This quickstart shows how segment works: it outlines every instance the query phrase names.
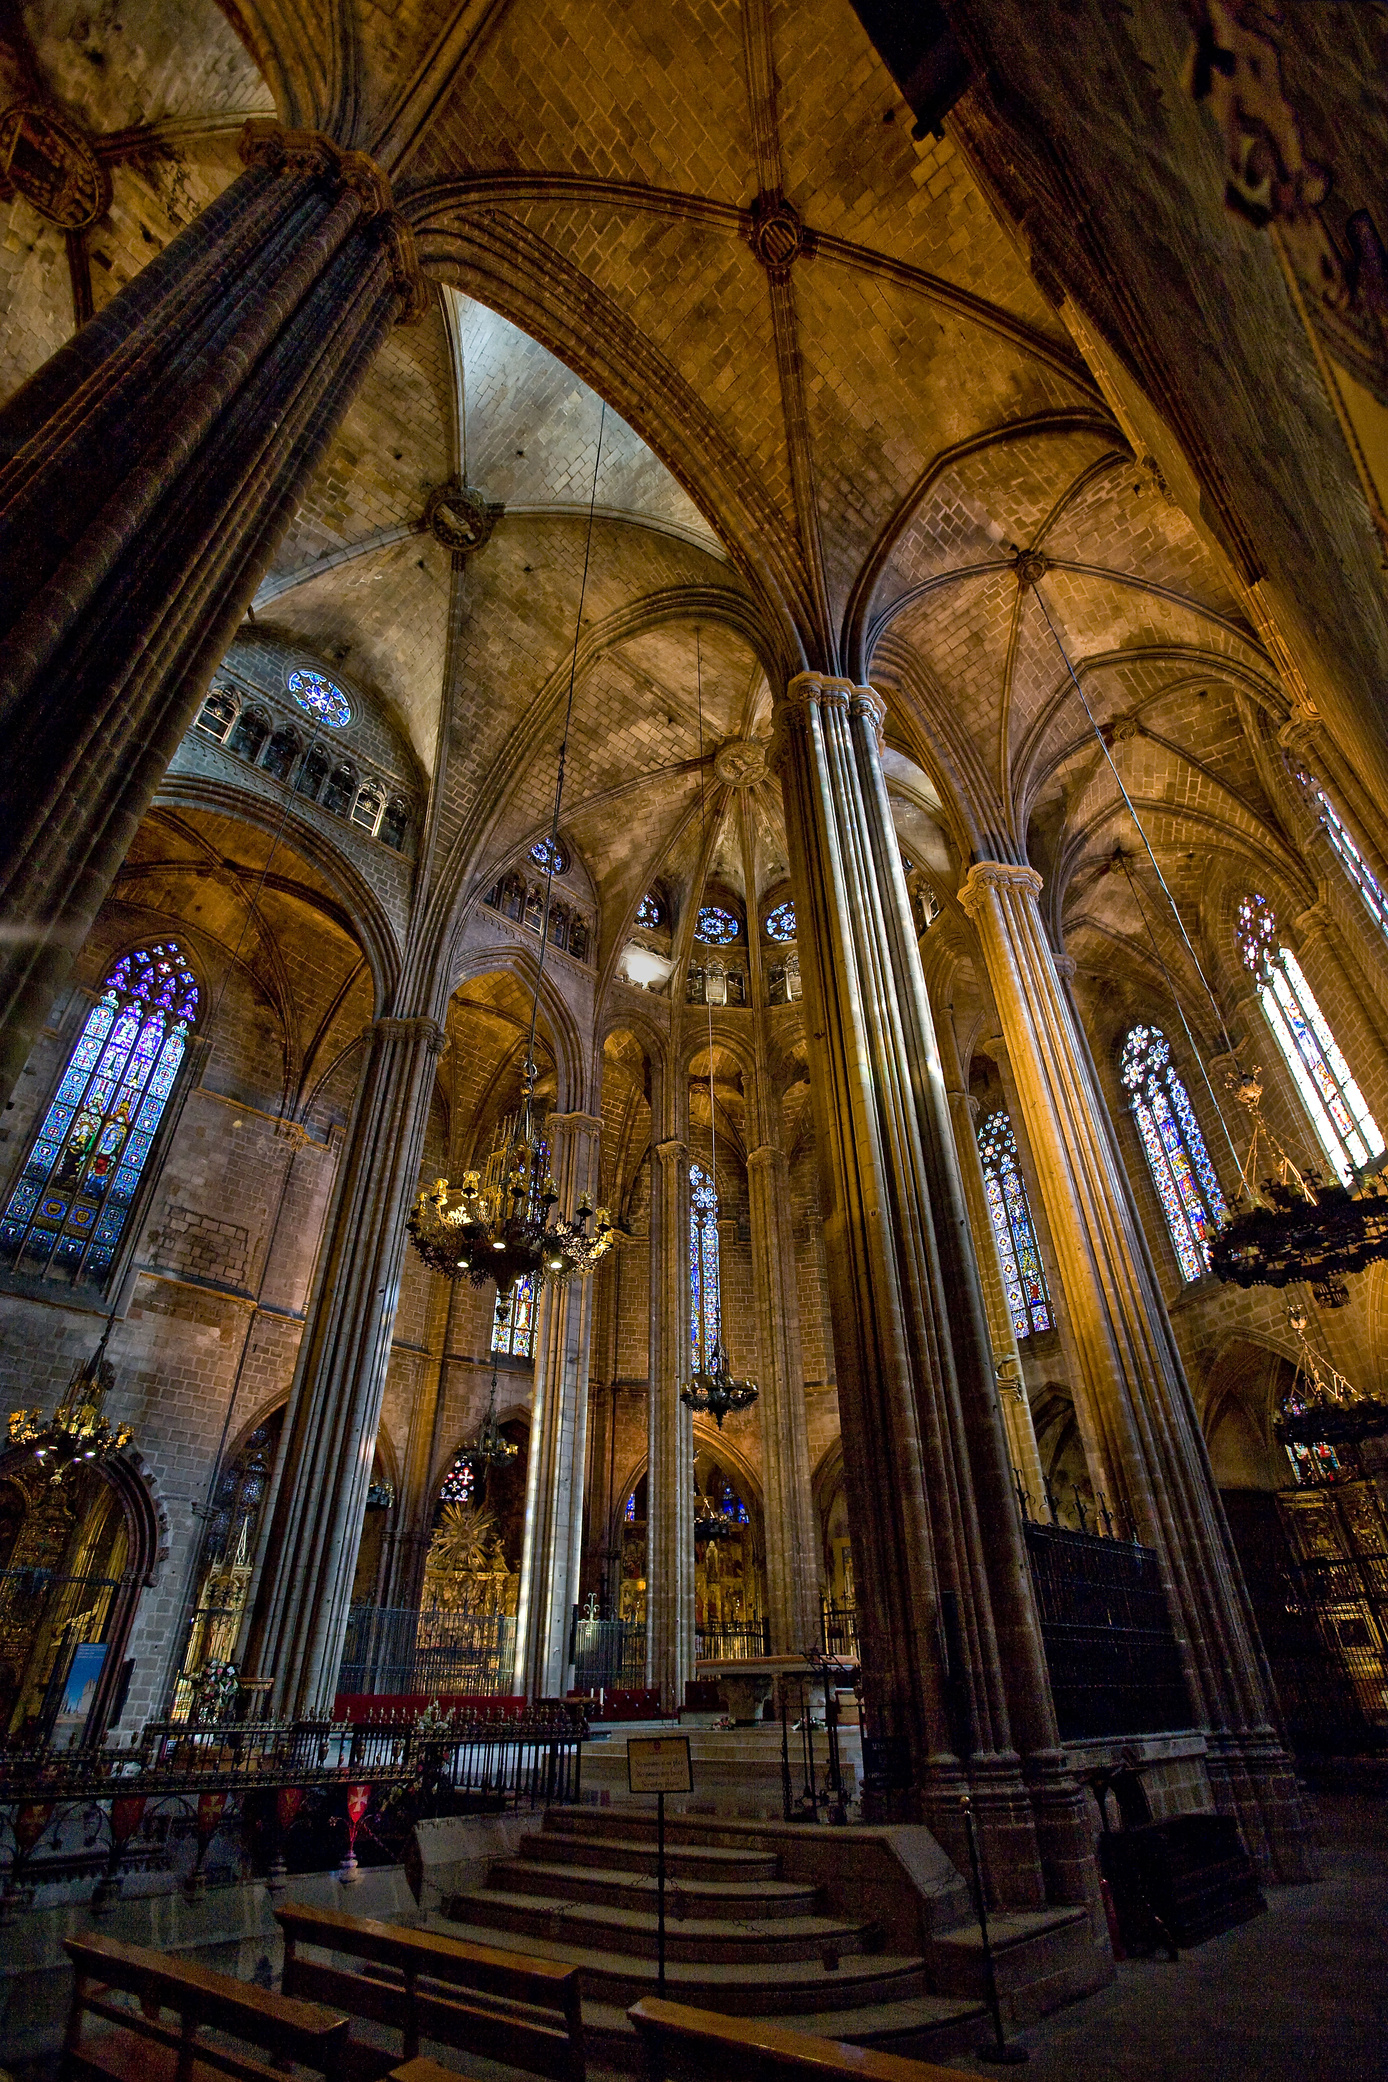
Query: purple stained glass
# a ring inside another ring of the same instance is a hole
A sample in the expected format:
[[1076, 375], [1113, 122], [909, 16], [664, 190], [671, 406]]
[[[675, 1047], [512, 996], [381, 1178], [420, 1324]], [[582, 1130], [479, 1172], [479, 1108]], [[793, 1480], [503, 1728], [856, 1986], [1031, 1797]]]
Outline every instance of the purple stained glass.
[[[6, 1251], [78, 1279], [105, 1278], [126, 1219], [141, 1171], [199, 1005], [199, 988], [179, 947], [171, 941], [133, 951], [114, 964], [99, 1000], [87, 1017], [5, 1213], [2, 1233]], [[137, 1117], [143, 1132], [131, 1133]]]
[[1003, 1283], [1015, 1334], [1019, 1339], [1051, 1327], [1051, 1304], [1018, 1158], [1015, 1138], [1008, 1115], [999, 1109], [980, 1122], [978, 1137], [986, 1194], [996, 1242]]
[[1184, 1281], [1199, 1279], [1207, 1270], [1210, 1234], [1225, 1211], [1225, 1202], [1184, 1084], [1171, 1061], [1169, 1044], [1160, 1029], [1142, 1024], [1129, 1030], [1120, 1059], [1120, 1077], [1128, 1091], [1147, 1163]]

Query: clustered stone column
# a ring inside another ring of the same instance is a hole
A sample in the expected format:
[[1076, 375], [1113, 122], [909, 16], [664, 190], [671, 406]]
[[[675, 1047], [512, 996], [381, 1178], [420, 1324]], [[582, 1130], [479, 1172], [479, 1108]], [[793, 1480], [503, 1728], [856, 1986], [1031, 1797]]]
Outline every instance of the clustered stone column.
[[[544, 1289], [537, 1341], [517, 1622], [515, 1685], [531, 1698], [561, 1696], [566, 1688], [570, 1634], [582, 1566], [584, 1482], [587, 1449], [588, 1371], [592, 1305], [592, 1279], [575, 1278], [564, 1286]], [[550, 1114], [546, 1126], [560, 1208], [570, 1220], [580, 1199], [596, 1187], [600, 1118], [584, 1113]]]
[[391, 324], [423, 310], [424, 291], [407, 225], [392, 210], [388, 182], [371, 160], [317, 135], [254, 119], [242, 137], [246, 171], [20, 389], [0, 413], [0, 714], [8, 749], [0, 785], [0, 898], [9, 927], [0, 951], [0, 1099], [8, 1093], [163, 775], [296, 507], [301, 492]]
[[1071, 1000], [1058, 975], [1037, 902], [1043, 879], [1028, 866], [983, 860], [970, 868], [959, 901], [976, 925], [1046, 1210], [1080, 1376], [1075, 1385], [1076, 1411], [1093, 1479], [1116, 1501], [1134, 1536], [1160, 1555], [1196, 1721], [1208, 1730], [1210, 1777], [1220, 1809], [1238, 1816], [1250, 1851], [1264, 1871], [1281, 1878], [1306, 1877], [1306, 1841], [1294, 1777], [1272, 1726], [1267, 1679], [1192, 1401], [1154, 1271], [1127, 1190]]
[[788, 1165], [783, 1150], [769, 1143], [749, 1152], [747, 1160], [753, 1285], [761, 1366], [759, 1412], [762, 1437], [768, 1607], [773, 1653], [797, 1653], [818, 1645], [820, 1634], [818, 1535], [811, 1483]]
[[331, 1707], [339, 1668], [387, 1371], [406, 1240], [405, 1220], [416, 1189], [436, 1059], [446, 1044], [445, 1031], [429, 1018], [384, 1018], [375, 1021], [346, 1141], [269, 1495], [242, 1666], [251, 1677], [273, 1680], [272, 1711], [295, 1716]]
[[648, 1411], [646, 1650], [648, 1684], [659, 1688], [667, 1711], [683, 1704], [683, 1686], [693, 1671], [695, 1616], [692, 1412], [678, 1399], [689, 1345], [688, 1225], [689, 1160], [687, 1144], [671, 1138], [653, 1146], [651, 1216], [651, 1370]]
[[801, 674], [777, 703], [774, 753], [782, 775], [805, 992], [806, 1025], [825, 1192], [824, 1248], [831, 1289], [836, 1368], [870, 1735], [898, 1737], [909, 1758], [910, 1791], [878, 1800], [879, 1812], [924, 1818], [957, 1860], [965, 1857], [957, 1798], [967, 1784], [974, 1797], [994, 1897], [1011, 1904], [1092, 1899], [1092, 1855], [1078, 1791], [1062, 1764], [941, 1070], [880, 757], [881, 703], [871, 689]]

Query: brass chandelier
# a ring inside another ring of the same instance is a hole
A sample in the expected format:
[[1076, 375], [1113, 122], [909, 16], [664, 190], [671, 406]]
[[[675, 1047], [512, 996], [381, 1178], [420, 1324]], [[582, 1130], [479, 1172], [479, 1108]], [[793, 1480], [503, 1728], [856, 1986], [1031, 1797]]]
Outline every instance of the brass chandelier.
[[1282, 1445], [1308, 1447], [1317, 1445], [1350, 1446], [1388, 1433], [1388, 1405], [1359, 1391], [1336, 1369], [1316, 1353], [1305, 1336], [1309, 1321], [1304, 1311], [1295, 1306], [1289, 1312], [1289, 1322], [1300, 1343], [1302, 1355], [1293, 1387], [1282, 1403], [1282, 1413], [1272, 1427]]
[[129, 1426], [113, 1427], [101, 1411], [106, 1395], [114, 1384], [114, 1370], [104, 1357], [115, 1316], [111, 1316], [94, 1355], [75, 1369], [70, 1383], [50, 1418], [44, 1420], [38, 1407], [11, 1412], [9, 1420], [9, 1439], [12, 1447], [31, 1448], [54, 1485], [60, 1484], [67, 1473], [104, 1462], [122, 1450], [134, 1436]]

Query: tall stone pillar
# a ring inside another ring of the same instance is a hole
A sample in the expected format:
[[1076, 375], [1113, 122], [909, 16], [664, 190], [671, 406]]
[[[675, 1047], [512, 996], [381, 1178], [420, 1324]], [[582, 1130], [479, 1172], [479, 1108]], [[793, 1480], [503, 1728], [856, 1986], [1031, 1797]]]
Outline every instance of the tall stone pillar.
[[693, 1673], [695, 1618], [692, 1412], [679, 1400], [679, 1389], [688, 1380], [690, 1298], [688, 1265], [689, 1161], [687, 1144], [677, 1139], [654, 1144], [651, 1216], [651, 1371], [648, 1412], [647, 1592], [647, 1683], [660, 1689], [667, 1710], [683, 1704], [685, 1682]]
[[[587, 1454], [588, 1372], [592, 1306], [592, 1279], [575, 1278], [563, 1287], [544, 1289], [538, 1329], [517, 1621], [515, 1683], [529, 1698], [560, 1697], [567, 1688], [571, 1629], [582, 1564], [584, 1480]], [[571, 1220], [580, 1198], [596, 1189], [600, 1119], [584, 1112], [550, 1115], [546, 1126], [560, 1210]]]
[[1120, 1507], [1134, 1536], [1159, 1553], [1185, 1661], [1194, 1719], [1209, 1730], [1211, 1780], [1220, 1806], [1240, 1819], [1251, 1855], [1274, 1877], [1301, 1877], [1306, 1871], [1305, 1833], [1291, 1768], [1273, 1731], [1266, 1672], [1160, 1288], [1135, 1215], [1070, 997], [1060, 981], [1038, 907], [1041, 877], [1028, 866], [985, 861], [972, 866], [959, 895], [978, 932], [1048, 1220], [1080, 1376], [1074, 1395], [1093, 1474]]
[[1082, 1900], [1092, 1886], [1092, 1859], [1075, 1787], [1065, 1781], [936, 1043], [880, 759], [881, 704], [871, 688], [800, 674], [777, 703], [775, 744], [786, 808], [825, 1207], [824, 1230], [869, 1733], [898, 1737], [908, 1754], [912, 1791], [885, 1804], [885, 1812], [921, 1816], [958, 1859], [964, 1855], [956, 1798], [967, 1782], [973, 1791], [994, 1897], [1018, 1905], [1051, 1898]]
[[390, 1351], [406, 1239], [405, 1220], [416, 1191], [436, 1058], [446, 1044], [445, 1032], [430, 1018], [382, 1018], [375, 1022], [339, 1172], [265, 1515], [266, 1525], [242, 1661], [249, 1675], [273, 1680], [272, 1711], [282, 1715], [305, 1714], [331, 1705], [337, 1679]]
[[393, 213], [388, 182], [371, 160], [316, 135], [255, 118], [242, 136], [247, 170], [33, 377], [0, 412], [0, 720], [8, 750], [0, 780], [0, 898], [9, 926], [0, 950], [0, 1084], [7, 1095], [163, 775], [296, 507], [302, 490], [391, 324], [423, 309], [424, 290], [407, 225]]
[[782, 1149], [769, 1143], [751, 1151], [747, 1159], [754, 1301], [761, 1363], [759, 1413], [762, 1432], [767, 1584], [772, 1652], [793, 1654], [818, 1645], [821, 1624], [819, 1541], [811, 1483], [788, 1163]]

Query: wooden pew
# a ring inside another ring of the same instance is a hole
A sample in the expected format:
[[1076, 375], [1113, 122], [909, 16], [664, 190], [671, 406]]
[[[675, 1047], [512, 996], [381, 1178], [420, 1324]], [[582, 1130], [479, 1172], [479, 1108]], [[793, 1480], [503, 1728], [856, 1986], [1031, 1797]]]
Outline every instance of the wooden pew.
[[[405, 2061], [438, 2074], [433, 2063], [417, 2060], [421, 2039], [483, 2055], [557, 2082], [586, 2082], [579, 1969], [472, 1945], [446, 1935], [288, 1903], [274, 1911], [284, 1933], [283, 1993], [330, 2002], [350, 2015], [400, 2032], [403, 2051], [393, 2054], [355, 2040], [348, 2051], [355, 2082], [374, 2082]], [[301, 1956], [302, 1945], [363, 1960], [365, 1970], [353, 1971]]]
[[759, 2016], [729, 2016], [655, 1998], [643, 1998], [626, 2012], [643, 2043], [651, 2082], [663, 2082], [666, 2076], [710, 2078], [710, 2082], [780, 2082], [780, 2078], [816, 2078], [822, 2082], [961, 2082], [971, 2082], [963, 2071], [777, 2027], [773, 2021]]
[[[228, 2075], [240, 2082], [284, 2082], [285, 2067], [296, 2064], [340, 2082], [349, 2033], [349, 2017], [312, 2002], [293, 2000], [204, 1967], [103, 1935], [63, 1940], [77, 1974], [60, 2069], [63, 2082], [80, 2073], [109, 2077], [112, 2082], [213, 2082]], [[206, 2027], [270, 2056], [266, 2060], [207, 2041], [199, 2035]], [[136, 1997], [138, 2008], [113, 1998], [120, 1993]], [[86, 2029], [90, 2019], [102, 2019], [102, 2030]], [[176, 2027], [162, 2020], [164, 2011], [177, 2017]]]

